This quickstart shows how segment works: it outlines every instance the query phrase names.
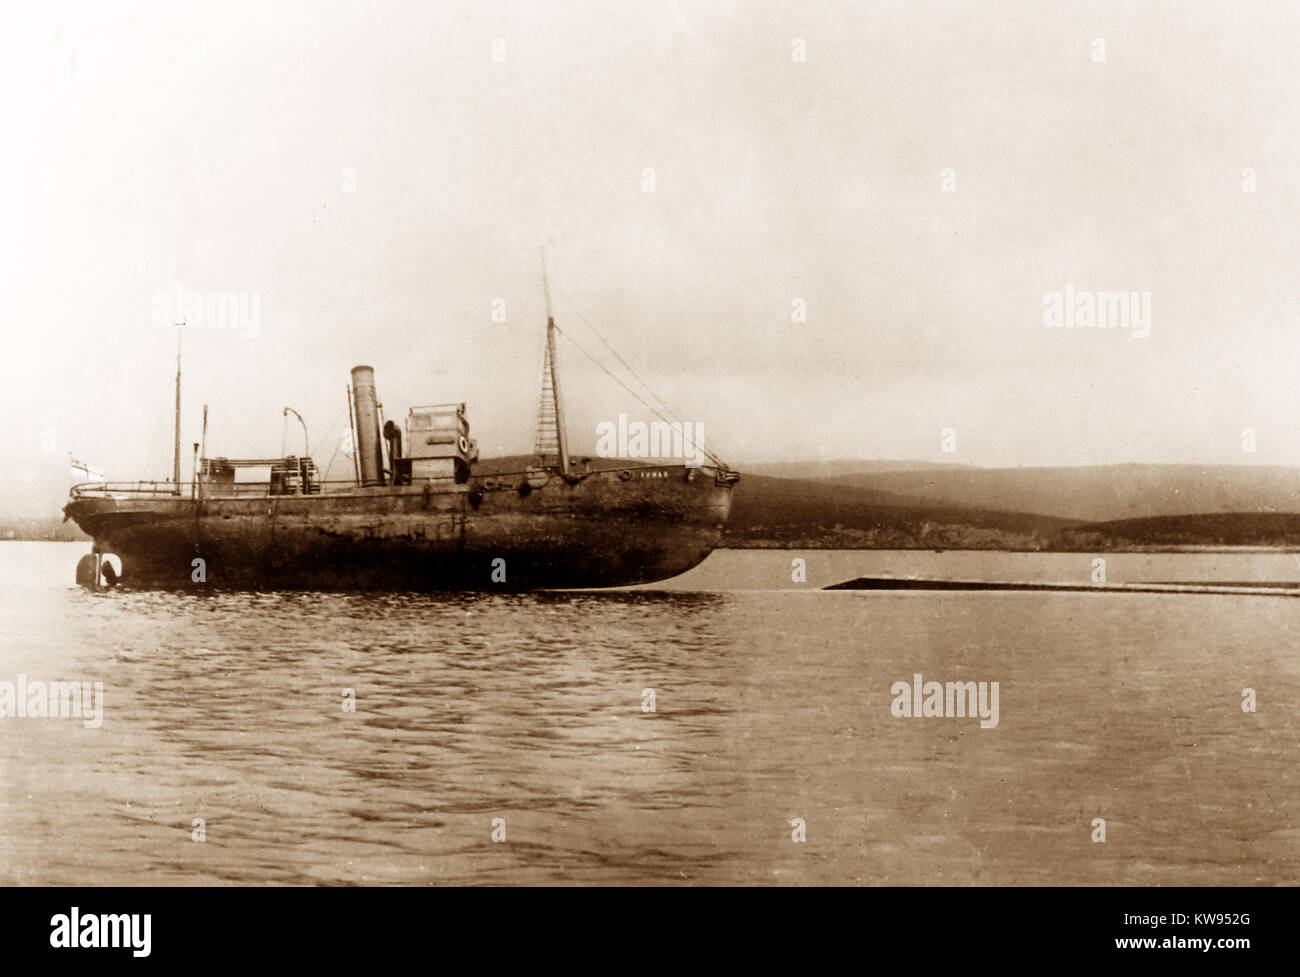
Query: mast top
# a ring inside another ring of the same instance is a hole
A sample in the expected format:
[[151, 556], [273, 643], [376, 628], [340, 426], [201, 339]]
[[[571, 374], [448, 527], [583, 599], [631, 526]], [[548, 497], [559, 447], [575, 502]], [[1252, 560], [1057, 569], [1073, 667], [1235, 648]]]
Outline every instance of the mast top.
[[544, 245], [541, 249], [542, 273], [545, 308], [548, 328], [553, 328], [554, 324], [546, 263]]

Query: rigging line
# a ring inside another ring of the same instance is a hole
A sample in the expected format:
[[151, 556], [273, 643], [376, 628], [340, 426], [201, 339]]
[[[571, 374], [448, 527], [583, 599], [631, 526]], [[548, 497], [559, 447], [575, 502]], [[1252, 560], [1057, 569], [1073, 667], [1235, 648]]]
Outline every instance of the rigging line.
[[682, 427], [683, 439], [697, 448], [710, 460], [721, 469], [727, 469], [726, 464], [704, 446], [696, 444], [685, 432], [685, 422], [667, 417], [656, 408], [648, 402], [565, 332], [556, 325], [555, 330], [562, 335], [576, 348], [604, 372], [662, 420], [670, 424], [675, 423]]
[[321, 481], [329, 481], [329, 474], [335, 461], [341, 446], [341, 438], [339, 443], [336, 447], [327, 466], [321, 473]]
[[[569, 296], [560, 288], [556, 286], [555, 291], [561, 295], [575, 314], [614, 356], [619, 362], [641, 385], [648, 394], [662, 406], [677, 424], [686, 424], [677, 414], [676, 410], [630, 367], [612, 344], [608, 342], [600, 332], [582, 312]], [[722, 467], [727, 467], [715, 455], [708, 455], [714, 462]], [[585, 356], [601, 365], [590, 354], [583, 350]], [[624, 388], [634, 393], [631, 388], [619, 381]], [[654, 409], [651, 405], [647, 404], [642, 400], [643, 405]], [[566, 335], [575, 346], [579, 345]], [[668, 420], [661, 415], [661, 419]]]
[[[672, 421], [684, 426], [685, 422], [679, 416], [671, 404], [657, 394], [651, 386], [639, 376], [586, 317], [567, 294], [557, 286], [556, 290], [565, 300], [577, 316], [615, 357], [631, 376], [637, 380], [648, 394], [670, 415]], [[606, 369], [591, 354], [581, 348], [572, 338], [565, 334], [566, 338], [582, 351], [585, 355], [603, 369]], [[604, 371], [636, 397], [635, 391], [609, 371]], [[670, 420], [657, 411], [654, 407], [638, 396], [642, 404], [652, 410], [663, 420]], [[727, 467], [717, 457], [700, 446], [709, 458], [722, 467]]]
[[[329, 480], [329, 473], [337, 457], [342, 445], [342, 439], [340, 438], [336, 445], [335, 449], [327, 466], [321, 472], [320, 476], [323, 482]], [[332, 435], [336, 426], [342, 419], [343, 411], [340, 410], [335, 419], [328, 427], [324, 436], [324, 443], [328, 443], [329, 439]]]
[[661, 397], [630, 367], [617, 351], [603, 336], [585, 316], [568, 295], [557, 286], [555, 290], [563, 297], [575, 314], [609, 350], [621, 364], [666, 411], [675, 415], [674, 409]]

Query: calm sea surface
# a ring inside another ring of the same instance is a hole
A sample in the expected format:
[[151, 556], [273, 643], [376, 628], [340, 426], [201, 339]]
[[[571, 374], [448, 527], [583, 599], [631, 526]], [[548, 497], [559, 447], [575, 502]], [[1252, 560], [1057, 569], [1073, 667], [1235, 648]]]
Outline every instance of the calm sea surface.
[[[1087, 580], [1091, 557], [1029, 554], [720, 552], [666, 590], [507, 596], [87, 593], [71, 584], [85, 544], [0, 543], [0, 680], [103, 682], [103, 726], [88, 729], [80, 718], [0, 717], [0, 882], [69, 884], [384, 883], [1300, 883], [1300, 599], [1187, 594], [820, 592], [812, 588], [866, 573], [996, 579]], [[1300, 568], [1291, 554], [1108, 557], [1109, 580], [1299, 580]], [[999, 722], [891, 716], [892, 683], [923, 679], [999, 682]], [[807, 559], [807, 585], [790, 581], [792, 557]], [[1242, 712], [1244, 688], [1256, 690], [1257, 712]], [[1094, 818], [1106, 819], [1106, 842], [1092, 842]], [[191, 840], [201, 818], [206, 841]]]

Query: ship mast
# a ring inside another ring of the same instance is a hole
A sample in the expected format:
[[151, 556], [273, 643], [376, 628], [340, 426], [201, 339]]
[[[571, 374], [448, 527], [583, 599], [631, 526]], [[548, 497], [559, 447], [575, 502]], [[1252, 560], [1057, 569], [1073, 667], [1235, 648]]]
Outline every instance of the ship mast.
[[[570, 472], [567, 438], [558, 375], [556, 345], [556, 327], [552, 313], [551, 301], [546, 269], [544, 248], [542, 252], [543, 282], [547, 327], [542, 397], [542, 403], [539, 416], [538, 453], [549, 447], [548, 428], [552, 422], [554, 426], [554, 442], [557, 449], [561, 474], [567, 478]], [[550, 404], [546, 404], [548, 391]]]
[[175, 494], [180, 495], [181, 433], [181, 332], [184, 322], [178, 324], [177, 339], [177, 368], [175, 384], [174, 439], [173, 480]]

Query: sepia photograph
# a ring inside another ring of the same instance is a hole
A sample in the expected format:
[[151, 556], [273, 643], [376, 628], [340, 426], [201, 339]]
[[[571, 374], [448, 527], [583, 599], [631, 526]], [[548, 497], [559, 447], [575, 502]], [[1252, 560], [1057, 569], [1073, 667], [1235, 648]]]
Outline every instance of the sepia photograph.
[[228, 0], [196, 3], [71, 0], [3, 6], [0, 463], [0, 885], [52, 902], [21, 938], [48, 951], [148, 958], [164, 910], [215, 889], [278, 890], [327, 887], [888, 887], [927, 899], [975, 886], [998, 900], [1106, 899], [1080, 927], [1114, 959], [1149, 949], [1250, 957], [1253, 930], [1242, 892], [1300, 884], [1300, 322], [1295, 308], [1300, 229], [1300, 7], [1293, 3], [814, 0]]

